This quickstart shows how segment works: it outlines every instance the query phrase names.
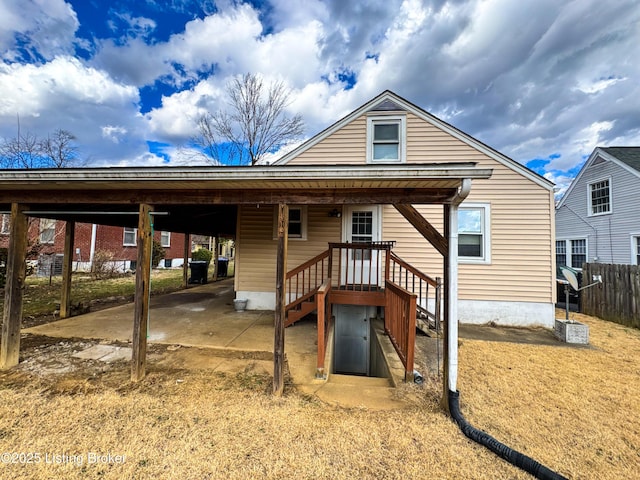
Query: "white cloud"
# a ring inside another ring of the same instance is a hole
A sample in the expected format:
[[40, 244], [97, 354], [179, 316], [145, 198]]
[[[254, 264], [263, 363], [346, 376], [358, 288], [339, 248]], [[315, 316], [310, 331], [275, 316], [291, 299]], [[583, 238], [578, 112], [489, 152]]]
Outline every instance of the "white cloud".
[[75, 33], [79, 26], [77, 17], [71, 6], [63, 0], [35, 0], [11, 1], [0, 2], [0, 51], [2, 51], [2, 59], [12, 61], [22, 58], [25, 54], [36, 60], [41, 56], [46, 59], [50, 59], [59, 54], [66, 54], [72, 52], [75, 39]]

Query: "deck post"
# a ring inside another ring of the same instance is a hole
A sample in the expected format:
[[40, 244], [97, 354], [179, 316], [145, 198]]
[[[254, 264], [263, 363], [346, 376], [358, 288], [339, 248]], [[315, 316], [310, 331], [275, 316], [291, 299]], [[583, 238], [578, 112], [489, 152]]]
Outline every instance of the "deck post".
[[189, 268], [189, 259], [191, 247], [190, 242], [190, 234], [185, 232], [184, 237], [183, 262], [183, 288], [188, 288]]
[[75, 233], [75, 222], [71, 221], [67, 221], [65, 224], [65, 235], [63, 259], [62, 286], [60, 305], [60, 318], [66, 318], [70, 316], [71, 298], [71, 286], [73, 263], [73, 252]]
[[6, 279], [2, 329], [0, 348], [0, 369], [8, 369], [18, 364], [19, 360], [20, 334], [23, 304], [23, 291], [26, 274], [25, 267], [25, 261], [27, 246], [27, 235], [28, 225], [23, 206], [13, 202], [11, 209], [11, 218], [9, 244], [6, 271]]
[[139, 216], [137, 242], [138, 254], [137, 258], [135, 300], [132, 361], [131, 370], [131, 381], [136, 382], [145, 377], [148, 319], [149, 313], [150, 281], [152, 248], [152, 228], [151, 207], [147, 204], [141, 204], [139, 208]]
[[286, 273], [288, 230], [289, 213], [287, 204], [279, 203], [278, 208], [277, 239], [276, 282], [276, 303], [274, 325], [274, 364], [273, 387], [273, 393], [278, 396], [283, 395], [284, 385], [284, 331], [286, 299]]

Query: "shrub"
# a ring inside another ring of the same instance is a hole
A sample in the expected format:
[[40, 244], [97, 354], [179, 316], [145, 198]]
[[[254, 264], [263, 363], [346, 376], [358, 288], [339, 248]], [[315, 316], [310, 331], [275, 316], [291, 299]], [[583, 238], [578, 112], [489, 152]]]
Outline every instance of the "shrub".
[[210, 250], [203, 248], [201, 248], [194, 251], [193, 251], [191, 255], [192, 261], [206, 261], [208, 265], [211, 261], [212, 260], [213, 254]]
[[152, 247], [152, 266], [157, 267], [162, 259], [164, 259], [166, 255], [165, 249], [162, 247], [160, 242], [154, 239]]
[[111, 252], [103, 250], [97, 250], [94, 254], [92, 267], [91, 270], [92, 276], [97, 279], [106, 278], [112, 278], [119, 275], [118, 266], [117, 262], [114, 261], [114, 254]]

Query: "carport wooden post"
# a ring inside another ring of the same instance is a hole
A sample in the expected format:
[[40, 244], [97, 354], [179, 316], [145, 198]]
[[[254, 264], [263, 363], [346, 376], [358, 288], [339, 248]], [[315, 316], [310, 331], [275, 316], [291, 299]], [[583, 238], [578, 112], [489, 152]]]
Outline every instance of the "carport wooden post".
[[131, 380], [136, 382], [145, 377], [148, 318], [149, 312], [150, 278], [152, 254], [152, 234], [151, 207], [147, 204], [141, 204], [139, 208], [139, 215], [137, 245], [138, 252], [136, 274], [135, 303], [133, 337], [133, 345], [131, 372]]
[[186, 288], [188, 287], [188, 263], [191, 249], [190, 242], [190, 234], [185, 232], [184, 236], [184, 240], [183, 263], [183, 287]]
[[286, 270], [287, 254], [288, 232], [288, 221], [289, 213], [287, 205], [280, 203], [278, 207], [277, 240], [276, 283], [276, 303], [274, 325], [274, 362], [273, 391], [275, 395], [282, 396], [284, 387], [284, 334], [285, 312], [286, 301], [285, 297], [286, 291]]
[[6, 277], [4, 307], [0, 351], [0, 369], [7, 369], [17, 365], [19, 361], [20, 329], [22, 317], [24, 284], [26, 275], [25, 266], [25, 261], [27, 246], [27, 234], [28, 226], [26, 216], [23, 212], [25, 207], [14, 202], [11, 207], [11, 218], [9, 244], [6, 271]]
[[60, 318], [66, 318], [70, 316], [71, 297], [70, 297], [72, 274], [73, 256], [73, 252], [75, 232], [75, 222], [71, 221], [67, 221], [65, 224], [65, 237], [63, 263], [63, 276], [61, 297], [60, 306]]

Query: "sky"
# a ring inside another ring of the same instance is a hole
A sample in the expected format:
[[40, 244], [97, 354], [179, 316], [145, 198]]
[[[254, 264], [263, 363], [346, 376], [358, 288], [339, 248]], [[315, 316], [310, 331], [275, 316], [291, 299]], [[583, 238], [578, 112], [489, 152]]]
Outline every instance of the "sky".
[[291, 92], [288, 115], [302, 114], [308, 139], [387, 89], [553, 181], [562, 193], [596, 146], [640, 146], [640, 3], [635, 0], [393, 0], [371, 1], [323, 0], [255, 0], [247, 2], [225, 0], [0, 0], [0, 138], [11, 139], [19, 129], [43, 137], [60, 128], [75, 134], [79, 154], [88, 166], [135, 166], [184, 165], [195, 161], [189, 150], [197, 117], [226, 108], [225, 86], [236, 76], [251, 72], [270, 82], [281, 80]]

